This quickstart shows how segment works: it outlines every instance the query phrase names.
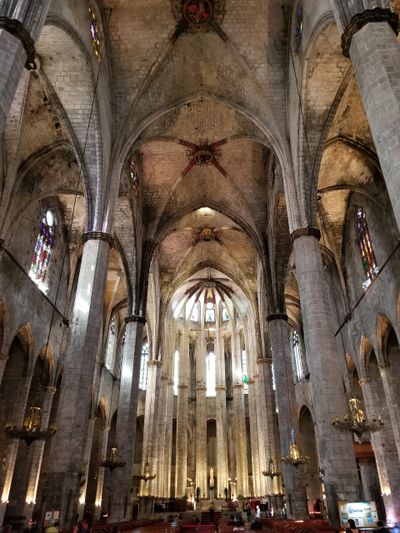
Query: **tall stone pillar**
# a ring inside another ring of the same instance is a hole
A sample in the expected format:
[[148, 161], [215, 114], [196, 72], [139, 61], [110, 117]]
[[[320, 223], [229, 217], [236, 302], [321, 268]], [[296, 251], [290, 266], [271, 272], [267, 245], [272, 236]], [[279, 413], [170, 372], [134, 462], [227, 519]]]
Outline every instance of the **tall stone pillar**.
[[[289, 453], [289, 447], [292, 431], [299, 429], [295, 414], [295, 403], [294, 386], [292, 375], [291, 354], [287, 321], [287, 316], [283, 314], [274, 314], [267, 317], [269, 324], [276, 390], [276, 398], [279, 414], [278, 418], [281, 449], [281, 457], [287, 457]], [[302, 519], [306, 516], [307, 508], [303, 466], [295, 467], [291, 465], [282, 464], [288, 515], [295, 519]]]
[[[398, 461], [400, 461], [400, 402], [400, 395], [397, 391], [398, 385], [398, 379], [396, 379], [389, 363], [387, 365], [381, 366], [381, 370], [380, 370], [382, 382], [386, 400], [386, 408], [389, 416], [391, 427], [392, 427], [398, 456]], [[400, 521], [400, 515], [399, 517], [399, 523]]]
[[166, 399], [165, 433], [164, 465], [164, 480], [163, 489], [165, 497], [171, 497], [171, 479], [172, 457], [172, 448], [173, 426], [173, 411], [174, 401], [173, 380], [169, 378], [167, 382]]
[[258, 439], [259, 430], [257, 416], [257, 412], [259, 409], [256, 398], [256, 385], [254, 379], [248, 379], [248, 398], [249, 412], [251, 444], [252, 467], [253, 489], [253, 496], [262, 496], [262, 476], [260, 466], [260, 460], [259, 437]]
[[206, 350], [204, 337], [201, 332], [197, 339], [196, 348], [196, 485], [195, 490], [199, 486], [201, 498], [207, 495], [207, 420], [206, 399]]
[[157, 457], [158, 421], [159, 411], [161, 407], [159, 403], [159, 398], [157, 391], [160, 379], [160, 369], [162, 365], [161, 361], [151, 360], [148, 363], [148, 369], [145, 406], [143, 445], [143, 449], [142, 464], [148, 463], [150, 473], [155, 473], [157, 477], [153, 480], [149, 480], [146, 484], [143, 480], [142, 483], [141, 494], [146, 496], [151, 495], [156, 495], [157, 479], [159, 473]]
[[319, 231], [312, 228], [296, 230], [292, 235], [296, 274], [299, 290], [305, 337], [305, 344], [310, 373], [310, 391], [313, 409], [316, 436], [320, 465], [325, 474], [326, 502], [330, 520], [338, 527], [339, 523], [337, 500], [356, 501], [360, 494], [352, 435], [339, 432], [331, 423], [333, 417], [347, 412], [347, 404], [334, 334], [332, 311], [329, 303], [328, 288], [319, 245]]
[[[276, 407], [272, 381], [272, 359], [268, 358], [257, 358], [258, 372], [258, 379], [256, 383], [257, 388], [258, 412], [258, 425], [263, 436], [262, 443], [264, 447], [263, 452], [260, 449], [260, 463], [261, 471], [268, 468], [269, 459], [273, 459], [276, 469], [281, 471], [281, 464], [280, 460], [281, 456], [275, 430], [275, 415]], [[282, 492], [282, 486], [281, 479], [277, 477], [273, 479], [266, 477], [264, 480], [265, 494], [276, 494]]]
[[[29, 478], [25, 502], [25, 508], [23, 514], [26, 518], [27, 522], [32, 516], [33, 508], [35, 504], [43, 456], [45, 445], [45, 440], [39, 440], [32, 443], [29, 451], [31, 460]], [[53, 400], [56, 389], [55, 387], [47, 387], [46, 394], [42, 408], [42, 413], [41, 430], [45, 430], [48, 428]]]
[[400, 198], [398, 193], [400, 185], [400, 125], [396, 119], [400, 112], [400, 48], [396, 37], [398, 30], [398, 16], [390, 10], [390, 3], [386, 0], [364, 0], [362, 4], [358, 2], [343, 2], [339, 0], [331, 0], [339, 27], [343, 31], [342, 46], [344, 55], [350, 58], [359, 85], [364, 106], [386, 184], [399, 229], [400, 227]]
[[244, 397], [242, 371], [241, 350], [239, 334], [234, 330], [232, 337], [233, 380], [232, 393], [233, 391], [233, 408], [235, 415], [233, 433], [235, 437], [236, 473], [237, 481], [237, 494], [245, 497], [250, 496], [249, 491], [248, 466], [247, 449], [247, 441], [245, 419]]
[[176, 443], [176, 471], [175, 494], [176, 498], [180, 498], [185, 497], [187, 485], [188, 438], [188, 405], [189, 383], [189, 340], [186, 331], [181, 335], [180, 342], [179, 377], [178, 391], [177, 410]]
[[143, 329], [146, 321], [144, 317], [136, 315], [130, 315], [125, 318], [126, 327], [125, 332], [125, 339], [122, 362], [120, 390], [119, 397], [115, 441], [119, 458], [126, 462], [125, 466], [115, 469], [112, 474], [111, 485], [111, 505], [109, 521], [116, 522], [130, 519], [132, 515], [132, 496], [131, 491], [132, 485], [134, 458], [134, 450], [136, 430], [137, 407], [142, 346], [143, 342]]
[[104, 295], [110, 249], [113, 240], [107, 233], [93, 232], [84, 235], [83, 253], [71, 323], [71, 333], [66, 355], [58, 412], [58, 428], [51, 451], [46, 482], [47, 504], [49, 510], [60, 510], [60, 521], [63, 528], [72, 525], [77, 511], [85, 446], [87, 441], [88, 425], [92, 400], [92, 388], [96, 365], [96, 357], [101, 330]]
[[[157, 471], [156, 486], [155, 491], [157, 496], [162, 497], [166, 497], [164, 491], [164, 487], [166, 471], [165, 459], [166, 435], [166, 416], [167, 388], [168, 378], [162, 371], [160, 378], [159, 387], [157, 412], [158, 412], [157, 420], [155, 429], [157, 441], [157, 465], [158, 463]], [[162, 366], [165, 366], [164, 362]]]
[[360, 380], [367, 417], [370, 418], [384, 413], [386, 419], [384, 427], [379, 431], [371, 433], [371, 441], [374, 452], [382, 496], [384, 502], [388, 522], [395, 523], [400, 523], [400, 472], [398, 459], [395, 442], [396, 433], [390, 423], [386, 423], [389, 418], [386, 411], [387, 405], [385, 398], [382, 394], [382, 386], [377, 383], [375, 379], [365, 378]]
[[78, 504], [77, 513], [82, 516], [85, 506], [88, 483], [90, 463], [90, 458], [91, 454], [94, 431], [96, 419], [93, 413], [88, 422], [87, 427], [87, 433], [85, 446], [84, 450], [82, 467], [80, 477], [81, 477]]
[[[96, 490], [95, 509], [95, 519], [100, 519], [102, 505], [103, 491], [104, 487], [105, 469], [103, 466], [98, 469], [98, 474]], [[110, 426], [106, 426], [103, 430], [102, 435], [100, 456], [103, 461], [109, 458], [106, 457], [108, 446], [108, 442], [110, 430]]]
[[34, 0], [28, 1], [13, 0], [0, 3], [0, 102], [0, 132], [3, 132], [7, 116], [11, 106], [24, 66], [30, 70], [34, 68], [34, 62], [36, 54], [34, 43], [37, 39], [45, 20], [50, 4], [50, 0]]
[[224, 353], [224, 344], [218, 326], [217, 328], [215, 343], [216, 373], [216, 420], [217, 470], [217, 496], [223, 498], [224, 496], [224, 489], [228, 487], [228, 461], [227, 438], [227, 425], [226, 402], [225, 358]]
[[0, 353], [0, 385], [1, 385], [5, 369], [9, 356], [6, 354]]

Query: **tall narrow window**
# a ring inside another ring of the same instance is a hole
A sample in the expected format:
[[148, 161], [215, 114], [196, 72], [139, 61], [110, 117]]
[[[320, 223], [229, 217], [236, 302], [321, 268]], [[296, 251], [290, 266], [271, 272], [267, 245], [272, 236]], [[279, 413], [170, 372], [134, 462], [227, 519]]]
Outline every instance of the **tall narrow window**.
[[214, 304], [211, 302], [207, 302], [205, 312], [205, 322], [210, 323], [215, 322], [215, 313]]
[[301, 48], [303, 33], [303, 10], [302, 1], [300, 0], [298, 3], [296, 10], [295, 19], [295, 39], [294, 37], [295, 51], [298, 54]]
[[52, 252], [55, 242], [55, 218], [52, 211], [48, 209], [43, 216], [39, 226], [39, 233], [36, 242], [29, 275], [42, 292], [47, 292], [47, 286], [46, 279]]
[[178, 396], [179, 376], [179, 351], [175, 351], [174, 358], [174, 362], [173, 383], [173, 387], [174, 395]]
[[149, 346], [148, 342], [144, 342], [142, 347], [141, 356], [141, 362], [139, 378], [139, 389], [144, 390], [146, 390], [147, 385], [148, 365], [147, 365], [149, 358]]
[[294, 367], [297, 380], [301, 380], [304, 376], [304, 372], [303, 355], [301, 340], [297, 330], [293, 329], [292, 332], [292, 348]]
[[242, 362], [242, 368], [243, 382], [244, 392], [247, 393], [248, 391], [248, 368], [247, 355], [246, 350], [242, 350], [242, 358], [241, 356]]
[[105, 365], [107, 369], [111, 372], [113, 371], [114, 357], [115, 350], [116, 346], [116, 330], [115, 317], [113, 317], [110, 323], [108, 334], [106, 353], [105, 360]]
[[95, 9], [91, 5], [89, 8], [90, 30], [93, 46], [94, 51], [96, 56], [100, 61], [101, 58], [102, 38], [101, 36], [100, 27]]
[[222, 318], [223, 322], [228, 322], [229, 320], [229, 315], [228, 311], [226, 307], [223, 307], [222, 312]]
[[215, 356], [214, 352], [210, 352], [206, 358], [206, 396], [210, 397], [211, 396], [216, 396], [216, 371]]
[[367, 288], [375, 278], [379, 271], [376, 260], [375, 254], [370, 235], [366, 218], [366, 214], [362, 207], [357, 207], [357, 240], [361, 255], [362, 265], [367, 276], [367, 280], [363, 283], [363, 287]]
[[199, 318], [199, 304], [197, 303], [193, 306], [192, 313], [190, 319], [190, 320], [194, 322], [198, 322]]
[[135, 195], [136, 197], [138, 193], [139, 181], [138, 168], [137, 163], [134, 157], [133, 156], [130, 160], [129, 165], [129, 170], [132, 187], [132, 188]]

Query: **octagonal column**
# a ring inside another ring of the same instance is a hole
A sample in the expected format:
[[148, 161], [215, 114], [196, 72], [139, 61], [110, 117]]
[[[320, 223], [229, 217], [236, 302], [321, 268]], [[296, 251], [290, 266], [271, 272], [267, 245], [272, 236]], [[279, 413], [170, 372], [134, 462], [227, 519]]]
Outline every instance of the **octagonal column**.
[[179, 380], [178, 388], [177, 411], [176, 442], [176, 475], [175, 494], [176, 498], [182, 498], [186, 496], [187, 480], [188, 441], [188, 412], [189, 378], [189, 340], [186, 332], [181, 335], [180, 340]]
[[206, 351], [204, 334], [200, 333], [197, 340], [196, 347], [196, 485], [195, 490], [199, 486], [201, 498], [207, 495], [207, 421], [206, 398]]
[[325, 473], [326, 502], [330, 520], [335, 526], [339, 526], [337, 500], [358, 501], [360, 493], [353, 442], [351, 433], [342, 433], [332, 426], [331, 420], [336, 416], [346, 413], [348, 409], [334, 333], [334, 329], [327, 282], [321, 256], [319, 241], [320, 232], [312, 228], [298, 229], [292, 234], [293, 248], [303, 321], [306, 350], [310, 373], [310, 389], [320, 467]]
[[[287, 315], [281, 314], [274, 314], [267, 317], [269, 325], [276, 389], [276, 399], [279, 413], [278, 418], [281, 449], [281, 457], [288, 457], [292, 430], [297, 431], [298, 425], [295, 414], [295, 408], [296, 404], [292, 376], [291, 354], [289, 342], [289, 334], [287, 322]], [[307, 513], [307, 503], [304, 482], [304, 466], [294, 466], [281, 463], [287, 504], [287, 510], [289, 518], [298, 519], [304, 519]]]
[[216, 409], [217, 465], [217, 496], [223, 498], [224, 496], [224, 489], [228, 487], [228, 461], [227, 438], [227, 424], [226, 403], [225, 368], [224, 345], [218, 327], [215, 342], [216, 374]]

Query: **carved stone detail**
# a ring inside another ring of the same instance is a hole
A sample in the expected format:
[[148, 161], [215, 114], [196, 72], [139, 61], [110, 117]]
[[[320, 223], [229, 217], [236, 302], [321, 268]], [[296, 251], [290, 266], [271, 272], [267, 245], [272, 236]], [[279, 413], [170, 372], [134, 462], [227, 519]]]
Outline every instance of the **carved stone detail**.
[[36, 52], [34, 42], [29, 32], [25, 29], [23, 25], [19, 20], [15, 19], [11, 19], [5, 16], [0, 16], [0, 29], [3, 29], [18, 39], [24, 47], [27, 57], [25, 64], [25, 68], [28, 70], [36, 70], [35, 57], [36, 59]]

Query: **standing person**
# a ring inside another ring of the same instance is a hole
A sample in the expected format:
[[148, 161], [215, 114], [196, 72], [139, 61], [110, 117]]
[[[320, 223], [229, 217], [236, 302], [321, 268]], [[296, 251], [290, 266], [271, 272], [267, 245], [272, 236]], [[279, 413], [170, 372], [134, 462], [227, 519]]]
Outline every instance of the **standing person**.
[[353, 521], [353, 519], [349, 519], [346, 526], [346, 533], [359, 533], [358, 527], [357, 529], [354, 519]]
[[90, 532], [92, 525], [92, 515], [89, 513], [84, 513], [82, 520], [78, 522], [78, 523], [73, 530], [73, 533], [90, 533]]
[[256, 509], [255, 514], [256, 519], [262, 518], [261, 517], [261, 510], [259, 505], [256, 505]]

